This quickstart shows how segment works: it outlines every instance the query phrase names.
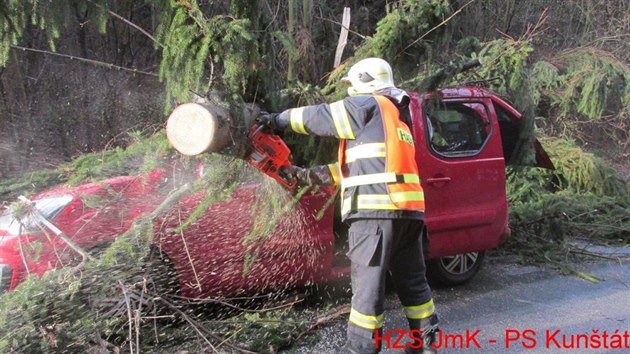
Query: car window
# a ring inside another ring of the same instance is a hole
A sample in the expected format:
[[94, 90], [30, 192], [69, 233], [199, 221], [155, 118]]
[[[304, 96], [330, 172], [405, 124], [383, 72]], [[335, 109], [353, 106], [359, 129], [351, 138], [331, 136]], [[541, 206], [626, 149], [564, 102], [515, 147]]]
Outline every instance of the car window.
[[484, 105], [480, 103], [443, 103], [425, 108], [425, 115], [429, 144], [432, 150], [440, 155], [448, 157], [457, 157], [473, 155], [479, 153], [482, 149], [490, 134], [491, 126], [488, 121]]

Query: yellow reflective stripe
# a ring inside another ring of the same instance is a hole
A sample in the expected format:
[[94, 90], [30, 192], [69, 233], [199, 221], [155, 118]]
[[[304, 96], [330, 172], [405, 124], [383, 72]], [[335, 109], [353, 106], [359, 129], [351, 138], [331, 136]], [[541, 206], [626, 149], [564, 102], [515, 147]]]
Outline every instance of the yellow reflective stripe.
[[[357, 201], [356, 210], [360, 210], [364, 209], [371, 210], [395, 210], [399, 209], [396, 205], [392, 203], [388, 195], [358, 195]], [[341, 214], [344, 215], [349, 213], [352, 209], [352, 202], [351, 198], [347, 198], [342, 201], [342, 207]]]
[[335, 185], [339, 185], [341, 181], [341, 177], [338, 164], [330, 164], [328, 165], [327, 165], [331, 174], [333, 181]]
[[[345, 188], [354, 186], [363, 185], [382, 183], [390, 183], [397, 182], [398, 177], [402, 175], [398, 175], [392, 172], [387, 173], [379, 173], [348, 177], [344, 178], [341, 185]], [[403, 174], [402, 177], [402, 183], [419, 183], [420, 179], [418, 175], [412, 174]]]
[[384, 314], [376, 316], [372, 316], [363, 314], [357, 311], [353, 308], [351, 308], [349, 321], [358, 326], [364, 328], [372, 330], [381, 328], [383, 326], [383, 322]]
[[367, 194], [363, 195], [359, 195], [357, 199], [357, 209], [387, 210], [394, 210], [399, 209], [390, 199], [389, 195], [385, 194], [381, 195], [377, 194]]
[[300, 108], [291, 109], [290, 112], [290, 121], [292, 130], [298, 133], [308, 135], [308, 133], [305, 128], [304, 126], [303, 119], [303, 115], [304, 107], [298, 107]]
[[[365, 194], [357, 196], [357, 203], [356, 208], [359, 209], [386, 210], [394, 210], [401, 209], [395, 205], [395, 202], [422, 201], [424, 200], [423, 192], [397, 192], [390, 195], [386, 194]], [[351, 208], [351, 199], [349, 198], [343, 201], [342, 210], [342, 214], [349, 212]]]
[[[386, 194], [365, 194], [357, 196], [357, 201], [356, 210], [396, 210], [400, 209], [394, 202], [424, 201], [424, 196], [423, 192], [397, 192], [390, 195]], [[351, 198], [348, 198], [342, 201], [342, 216], [350, 212], [352, 207], [351, 204]]]
[[346, 150], [346, 162], [352, 162], [358, 159], [367, 158], [386, 157], [386, 148], [385, 143], [370, 143], [368, 144], [363, 144]]
[[344, 139], [355, 139], [350, 122], [349, 117], [344, 105], [343, 101], [339, 101], [329, 105], [334, 123], [338, 134], [339, 138]]
[[420, 183], [420, 178], [418, 175], [412, 174], [404, 174], [403, 177], [403, 182], [406, 183]]
[[421, 305], [413, 306], [404, 306], [405, 313], [407, 318], [412, 319], [423, 319], [428, 317], [432, 315], [435, 311], [435, 306], [433, 300], [431, 300]]
[[397, 192], [389, 194], [389, 199], [390, 197], [391, 201], [395, 203], [400, 202], [419, 201], [423, 201], [424, 199], [424, 194], [423, 192], [419, 192], [413, 191], [415, 192]]

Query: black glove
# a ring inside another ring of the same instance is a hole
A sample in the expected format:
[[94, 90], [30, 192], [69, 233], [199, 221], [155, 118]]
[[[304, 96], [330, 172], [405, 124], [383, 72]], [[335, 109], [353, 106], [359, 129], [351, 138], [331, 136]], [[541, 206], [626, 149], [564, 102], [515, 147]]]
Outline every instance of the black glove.
[[291, 165], [292, 166], [286, 166], [281, 168], [281, 172], [290, 178], [297, 180], [299, 186], [310, 186], [311, 182], [309, 174], [309, 169]]
[[261, 114], [256, 118], [256, 122], [260, 125], [264, 125], [264, 126], [268, 127], [275, 132], [279, 131], [281, 130], [278, 124], [277, 118], [279, 114], [277, 113], [273, 113], [261, 112]]

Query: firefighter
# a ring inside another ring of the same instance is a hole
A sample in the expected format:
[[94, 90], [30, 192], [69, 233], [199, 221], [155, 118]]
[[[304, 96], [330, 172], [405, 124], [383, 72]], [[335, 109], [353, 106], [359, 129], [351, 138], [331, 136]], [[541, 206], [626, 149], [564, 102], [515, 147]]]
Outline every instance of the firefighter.
[[408, 125], [404, 122], [408, 112], [409, 97], [406, 92], [395, 87], [391, 67], [384, 59], [370, 58], [357, 62], [342, 80], [350, 83], [347, 97], [337, 102], [289, 109], [279, 114], [263, 114], [258, 121], [280, 132], [289, 128], [296, 133], [338, 137], [340, 143], [337, 163], [305, 169], [296, 166], [284, 171], [297, 179], [303, 185], [341, 185], [341, 219], [349, 224], [349, 250], [347, 255], [351, 261], [352, 305], [348, 323], [346, 348], [351, 353], [378, 353], [385, 342], [382, 331], [384, 312], [385, 278], [388, 272], [405, 312], [410, 328], [422, 331], [423, 347], [419, 349], [407, 348], [409, 353], [434, 353], [429, 344], [435, 340], [438, 322], [430, 288], [426, 280], [421, 238], [425, 203], [415, 158], [414, 140]]

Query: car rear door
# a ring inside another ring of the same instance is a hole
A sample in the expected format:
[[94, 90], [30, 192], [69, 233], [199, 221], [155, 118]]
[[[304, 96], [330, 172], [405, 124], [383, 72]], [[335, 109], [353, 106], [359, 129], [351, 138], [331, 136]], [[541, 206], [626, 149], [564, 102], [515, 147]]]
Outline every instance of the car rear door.
[[416, 148], [416, 157], [425, 194], [426, 205], [425, 220], [428, 231], [429, 257], [433, 258], [494, 248], [500, 243], [501, 235], [507, 231], [507, 205], [505, 187], [505, 165], [497, 120], [491, 118], [494, 113], [490, 99], [485, 97], [451, 98], [440, 100], [423, 100], [414, 94], [410, 104]]

